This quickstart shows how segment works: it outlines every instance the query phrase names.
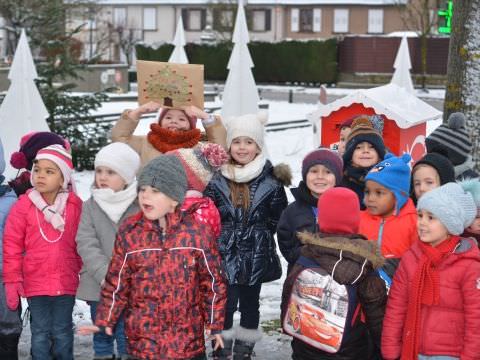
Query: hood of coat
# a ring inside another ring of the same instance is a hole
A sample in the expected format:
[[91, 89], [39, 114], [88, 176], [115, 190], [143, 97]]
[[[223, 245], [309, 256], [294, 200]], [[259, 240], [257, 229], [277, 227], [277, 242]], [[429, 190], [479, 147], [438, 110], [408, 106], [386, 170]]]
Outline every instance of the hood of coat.
[[287, 187], [291, 185], [292, 183], [292, 173], [289, 165], [284, 163], [276, 164], [273, 168], [273, 176], [279, 180], [283, 185]]
[[366, 238], [359, 234], [351, 235], [338, 235], [318, 233], [314, 234], [307, 232], [299, 232], [298, 236], [300, 240], [304, 245], [301, 249], [301, 255], [317, 262], [323, 269], [332, 274], [336, 281], [343, 284], [352, 284], [356, 282], [370, 271], [379, 268], [384, 265], [384, 260], [375, 242], [366, 240]]

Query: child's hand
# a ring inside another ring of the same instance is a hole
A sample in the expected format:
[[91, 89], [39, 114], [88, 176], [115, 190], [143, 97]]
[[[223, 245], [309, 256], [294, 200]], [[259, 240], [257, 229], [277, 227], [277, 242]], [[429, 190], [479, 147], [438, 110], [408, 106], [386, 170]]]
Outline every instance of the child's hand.
[[182, 106], [181, 109], [190, 117], [196, 117], [202, 119], [207, 119], [209, 116], [209, 114], [202, 110], [192, 105], [187, 105], [189, 106]]
[[220, 348], [224, 348], [223, 337], [222, 339], [221, 334], [219, 334], [211, 335], [211, 330], [206, 330], [207, 338], [208, 341], [214, 341], [215, 343], [213, 350], [217, 350], [220, 346]]
[[[83, 335], [90, 335], [95, 333], [100, 332], [100, 328], [98, 326], [92, 325], [83, 325], [85, 326], [80, 326], [77, 331], [78, 334]], [[108, 327], [105, 327], [105, 333], [110, 336], [112, 336], [112, 328]]]
[[5, 292], [7, 307], [11, 310], [13, 311], [17, 309], [19, 305], [20, 301], [20, 297], [24, 297], [24, 291], [22, 282], [17, 282], [15, 283], [6, 283], [4, 284], [5, 288]]
[[144, 114], [156, 112], [162, 107], [159, 103], [152, 101], [149, 102], [142, 105], [136, 109], [131, 111], [129, 115], [133, 118], [138, 118], [142, 116]]

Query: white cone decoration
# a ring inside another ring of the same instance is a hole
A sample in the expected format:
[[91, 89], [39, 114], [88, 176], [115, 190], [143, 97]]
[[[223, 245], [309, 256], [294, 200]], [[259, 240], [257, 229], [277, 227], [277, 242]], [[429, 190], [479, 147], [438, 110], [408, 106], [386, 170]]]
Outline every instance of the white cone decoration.
[[254, 113], [258, 113], [258, 104], [259, 100], [258, 92], [254, 78], [251, 69], [254, 65], [247, 46], [249, 39], [248, 29], [243, 5], [242, 1], [239, 1], [234, 31], [232, 39], [234, 46], [228, 65], [229, 73], [225, 85], [223, 96], [222, 118], [226, 118], [230, 116], [237, 116]]
[[[26, 35], [23, 29], [21, 35], [8, 76], [11, 83], [7, 93], [0, 107], [0, 125], [2, 129], [0, 135], [4, 148], [5, 159], [8, 164], [12, 153], [18, 149], [20, 138], [27, 133], [33, 131], [50, 131], [46, 119], [49, 115], [34, 81], [38, 77]], [[7, 165], [6, 176], [12, 176], [16, 173], [11, 166]]]
[[175, 46], [175, 47], [168, 61], [168, 62], [172, 63], [185, 64], [189, 63], [184, 47], [186, 44], [182, 17], [180, 15], [177, 25], [175, 36], [172, 44]]
[[413, 83], [411, 77], [410, 71], [412, 67], [410, 57], [407, 38], [404, 36], [401, 41], [396, 57], [394, 64], [395, 71], [391, 80], [391, 83], [395, 84], [405, 89], [410, 93], [415, 94]]

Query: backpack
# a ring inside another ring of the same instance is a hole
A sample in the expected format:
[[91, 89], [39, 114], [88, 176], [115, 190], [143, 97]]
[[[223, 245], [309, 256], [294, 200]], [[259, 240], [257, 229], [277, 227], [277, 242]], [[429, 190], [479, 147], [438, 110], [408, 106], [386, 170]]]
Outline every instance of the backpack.
[[302, 256], [297, 260], [297, 264], [301, 265], [300, 270], [291, 273], [291, 290], [288, 296], [286, 309], [283, 314], [282, 325], [284, 332], [301, 341], [317, 349], [330, 353], [337, 353], [346, 339], [348, 339], [350, 331], [361, 310], [357, 300], [355, 285], [342, 285], [335, 281], [332, 275], [327, 272], [315, 262]]

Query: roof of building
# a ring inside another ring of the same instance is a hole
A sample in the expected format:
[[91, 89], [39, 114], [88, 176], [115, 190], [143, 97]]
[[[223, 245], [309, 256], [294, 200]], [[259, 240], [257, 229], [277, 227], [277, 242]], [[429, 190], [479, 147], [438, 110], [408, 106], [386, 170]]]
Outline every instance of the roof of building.
[[[244, 0], [244, 3], [251, 5], [324, 5], [391, 5], [406, 4], [408, 0], [269, 0]], [[97, 4], [110, 5], [211, 5], [212, 1], [210, 0], [98, 0]]]

